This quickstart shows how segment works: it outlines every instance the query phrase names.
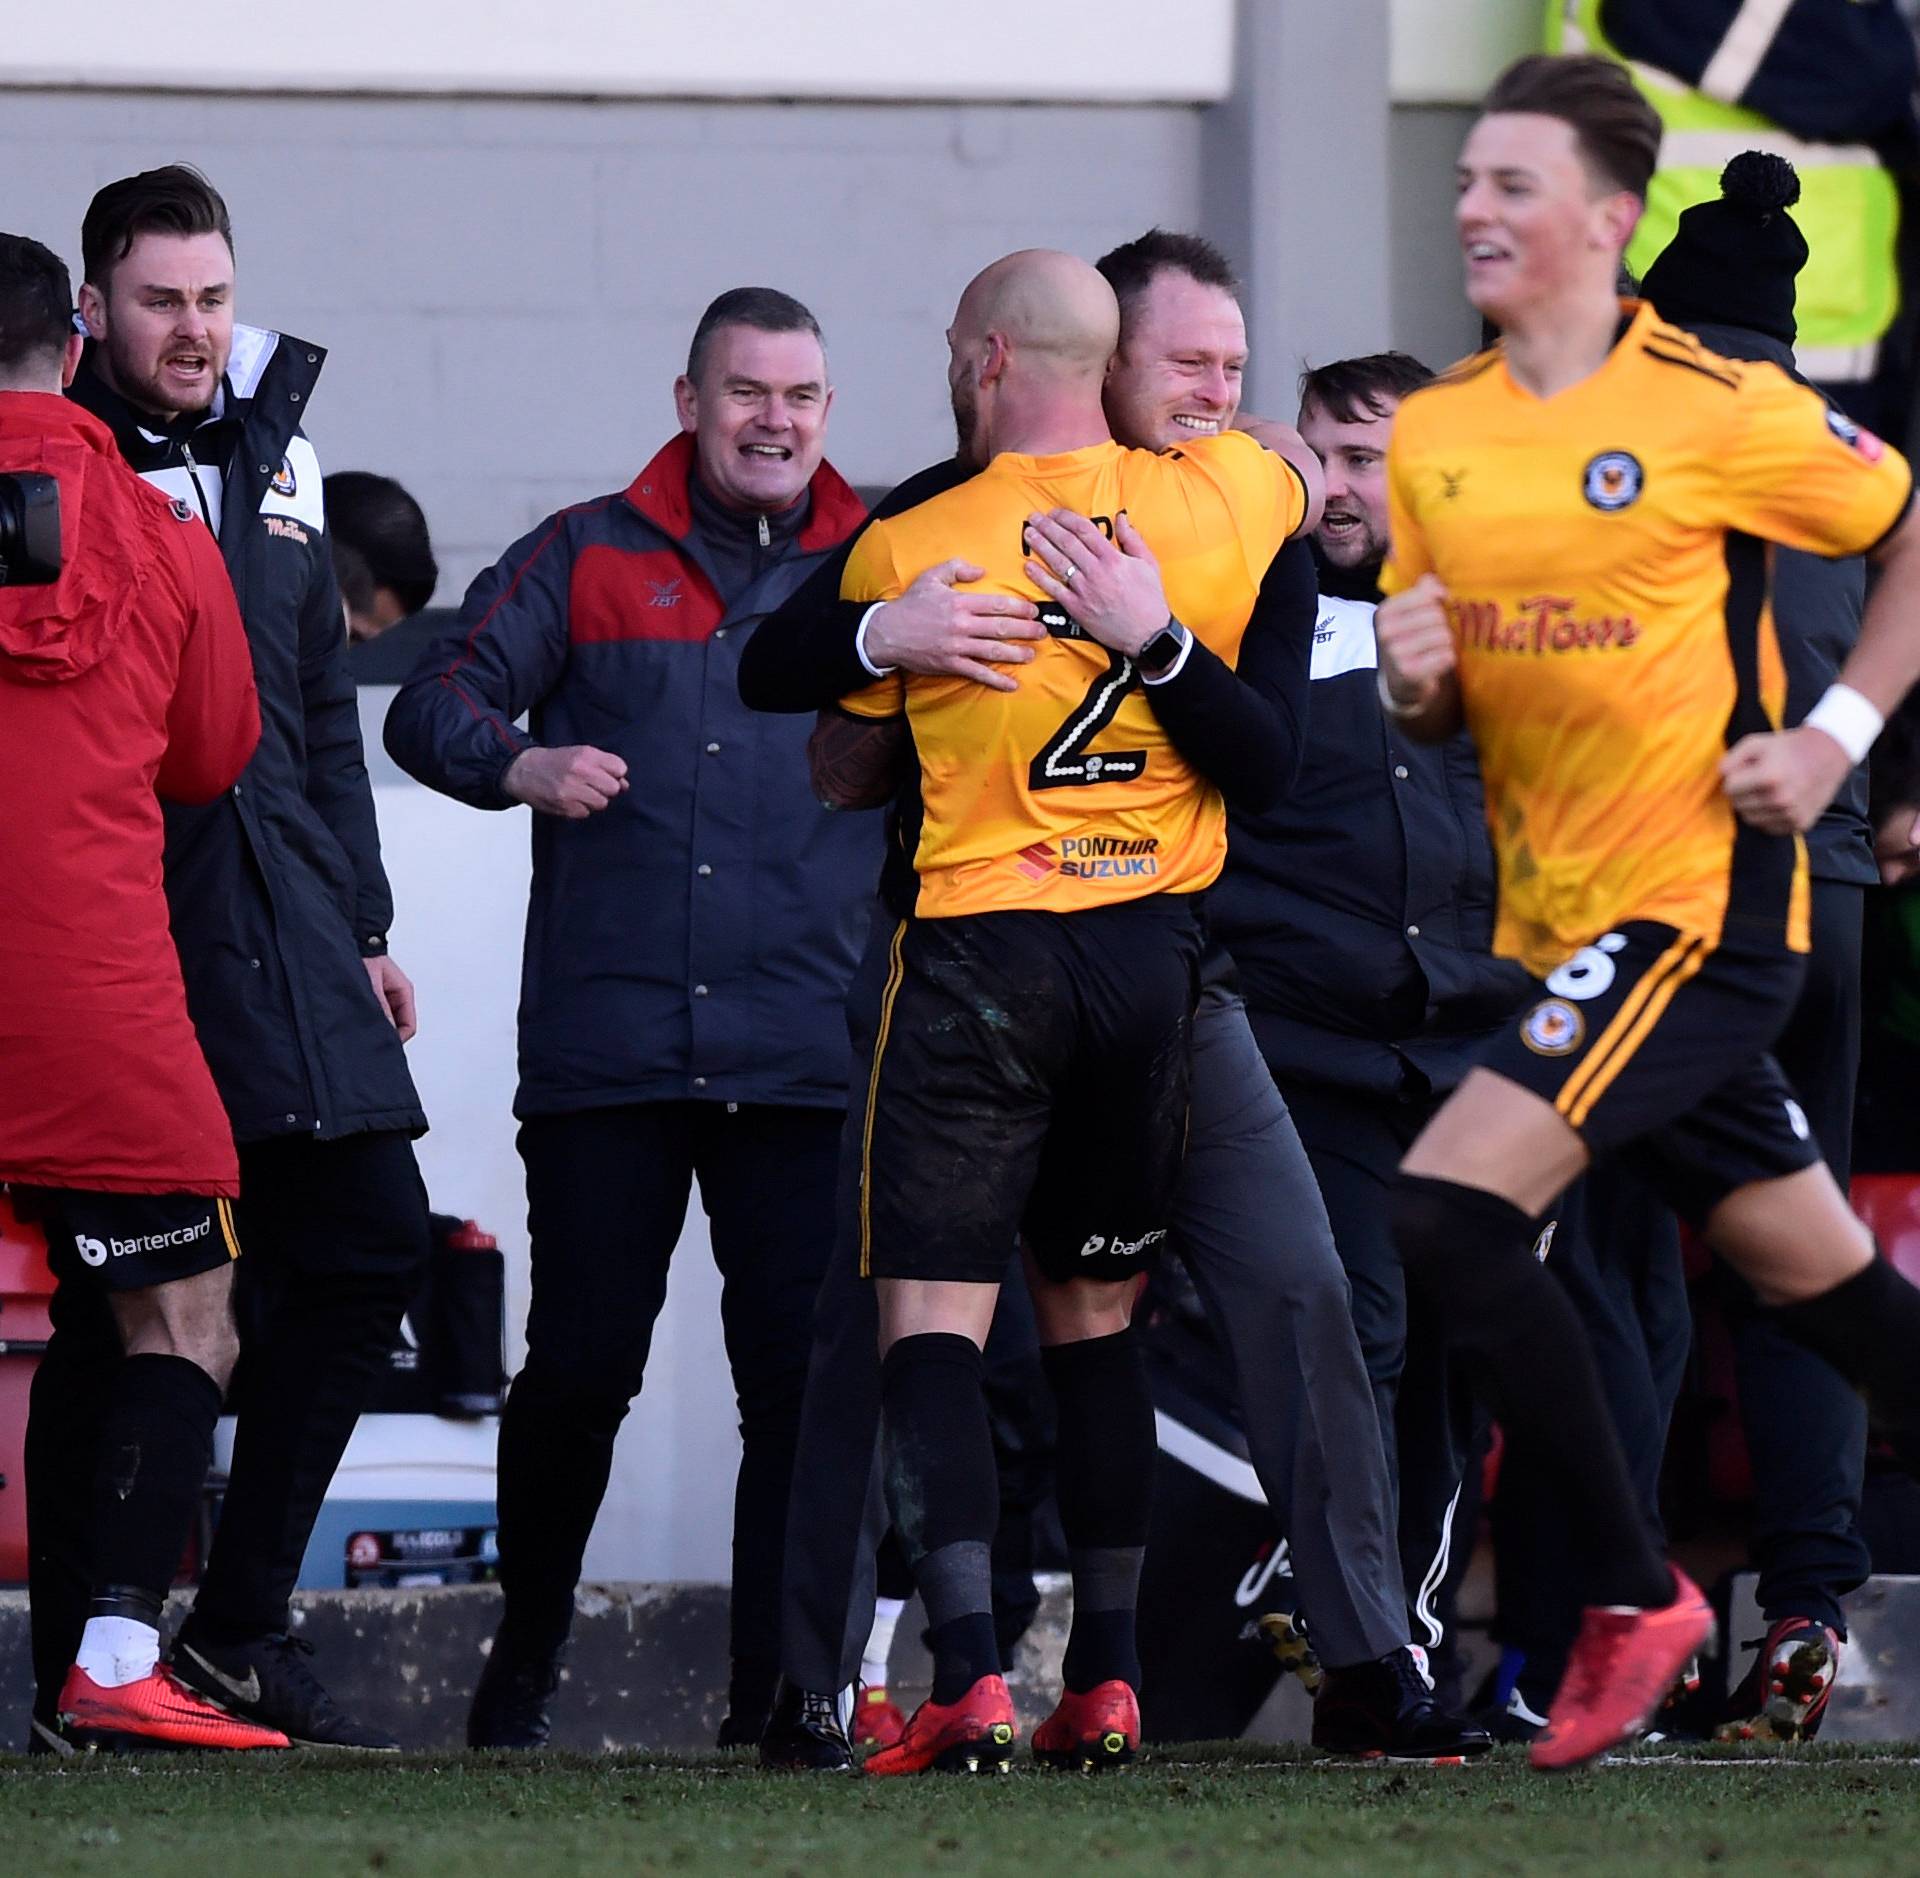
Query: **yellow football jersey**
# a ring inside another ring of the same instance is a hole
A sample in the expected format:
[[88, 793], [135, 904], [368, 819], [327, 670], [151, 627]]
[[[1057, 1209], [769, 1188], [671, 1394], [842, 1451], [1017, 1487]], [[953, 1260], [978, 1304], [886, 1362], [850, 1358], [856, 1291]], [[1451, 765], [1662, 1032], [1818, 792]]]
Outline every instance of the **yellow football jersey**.
[[1162, 893], [1199, 891], [1217, 878], [1226, 850], [1222, 799], [1175, 751], [1143, 693], [1134, 663], [1071, 630], [1024, 573], [1026, 518], [1058, 506], [1086, 515], [1111, 535], [1113, 518], [1124, 512], [1156, 554], [1172, 614], [1231, 664], [1270, 559], [1304, 518], [1306, 496], [1297, 471], [1242, 433], [1229, 433], [1160, 453], [1103, 444], [1047, 457], [1002, 453], [979, 475], [909, 511], [869, 526], [856, 545], [842, 581], [842, 597], [873, 602], [897, 597], [925, 568], [961, 555], [988, 570], [979, 590], [1019, 594], [1053, 612], [1053, 630], [1028, 665], [1011, 667], [1020, 689], [1006, 694], [967, 680], [896, 674], [841, 702], [856, 716], [907, 715], [922, 774], [923, 821], [916, 853], [921, 917], [942, 917], [1011, 909], [1076, 910]]
[[1802, 845], [1739, 825], [1720, 786], [1719, 762], [1741, 734], [1777, 727], [1786, 683], [1769, 602], [1769, 542], [1840, 557], [1873, 548], [1905, 514], [1913, 481], [1904, 459], [1771, 364], [1727, 361], [1640, 304], [1602, 369], [1545, 401], [1516, 385], [1498, 348], [1466, 361], [1402, 402], [1388, 452], [1392, 553], [1382, 586], [1397, 592], [1432, 570], [1448, 589], [1466, 721], [1479, 752], [1501, 884], [1495, 949], [1543, 975], [1602, 933], [1632, 919], [1659, 920], [1717, 942], [1729, 917], [1806, 950], [1806, 879]]

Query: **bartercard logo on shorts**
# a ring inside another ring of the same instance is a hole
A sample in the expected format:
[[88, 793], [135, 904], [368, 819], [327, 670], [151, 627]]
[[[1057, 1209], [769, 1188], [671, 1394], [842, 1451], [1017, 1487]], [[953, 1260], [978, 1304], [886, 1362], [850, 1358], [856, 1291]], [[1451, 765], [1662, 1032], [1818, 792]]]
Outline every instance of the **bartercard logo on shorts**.
[[1115, 1236], [1111, 1240], [1100, 1234], [1091, 1235], [1079, 1250], [1081, 1258], [1091, 1258], [1104, 1251], [1110, 1256], [1118, 1258], [1134, 1257], [1166, 1239], [1166, 1228], [1150, 1230], [1136, 1240], [1128, 1240]]
[[1632, 504], [1641, 492], [1644, 481], [1642, 466], [1630, 452], [1608, 451], [1599, 454], [1589, 461], [1583, 473], [1583, 492], [1590, 505], [1604, 512], [1618, 511]]
[[105, 1264], [110, 1256], [117, 1259], [191, 1244], [209, 1235], [213, 1227], [213, 1214], [209, 1215], [192, 1225], [163, 1232], [136, 1236], [123, 1240], [110, 1235], [106, 1241], [76, 1232], [74, 1242], [79, 1256], [87, 1266], [97, 1268]]
[[1856, 423], [1836, 408], [1829, 406], [1825, 414], [1826, 423], [1831, 433], [1869, 463], [1878, 462], [1883, 455], [1885, 446], [1875, 434]]

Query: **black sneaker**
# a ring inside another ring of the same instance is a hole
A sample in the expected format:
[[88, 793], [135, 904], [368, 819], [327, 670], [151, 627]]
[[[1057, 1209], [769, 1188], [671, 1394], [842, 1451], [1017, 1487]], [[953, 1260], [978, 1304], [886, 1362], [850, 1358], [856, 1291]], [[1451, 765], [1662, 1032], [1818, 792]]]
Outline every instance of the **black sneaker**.
[[467, 1720], [467, 1742], [471, 1748], [537, 1750], [547, 1746], [551, 1733], [551, 1703], [560, 1685], [562, 1650], [524, 1651], [509, 1643], [503, 1627], [497, 1634], [477, 1685]]
[[180, 1682], [232, 1716], [284, 1734], [293, 1746], [384, 1753], [399, 1751], [396, 1738], [362, 1723], [342, 1711], [307, 1663], [315, 1647], [305, 1639], [283, 1632], [234, 1644], [216, 1644], [195, 1633], [190, 1623], [173, 1645], [168, 1664]]
[[839, 1717], [837, 1697], [799, 1688], [782, 1679], [759, 1747], [760, 1764], [764, 1769], [801, 1772], [851, 1772], [855, 1765], [851, 1744]]
[[1485, 1754], [1492, 1745], [1487, 1730], [1440, 1708], [1411, 1648], [1403, 1647], [1374, 1662], [1328, 1670], [1314, 1709], [1311, 1744], [1332, 1755], [1431, 1764], [1453, 1763]]

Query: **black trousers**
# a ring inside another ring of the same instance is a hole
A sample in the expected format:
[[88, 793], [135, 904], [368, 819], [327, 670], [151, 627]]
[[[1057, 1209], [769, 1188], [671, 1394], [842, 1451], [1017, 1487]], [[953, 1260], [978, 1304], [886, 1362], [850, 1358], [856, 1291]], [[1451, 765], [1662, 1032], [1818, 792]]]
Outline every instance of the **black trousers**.
[[663, 1101], [534, 1118], [519, 1131], [528, 1187], [532, 1288], [526, 1364], [512, 1384], [502, 1422], [499, 1472], [500, 1570], [509, 1627], [532, 1648], [553, 1648], [566, 1636], [585, 1546], [605, 1491], [616, 1433], [644, 1379], [653, 1328], [666, 1294], [669, 1263], [696, 1177], [722, 1282], [722, 1324], [738, 1405], [743, 1451], [736, 1487], [731, 1632], [737, 1695], [750, 1678], [770, 1695], [779, 1649], [778, 1606], [786, 1511], [806, 1368], [813, 1301], [830, 1252], [840, 1111], [794, 1107]]
[[[427, 1200], [409, 1137], [385, 1131], [323, 1141], [301, 1138], [242, 1146], [235, 1297], [243, 1350], [227, 1404], [238, 1417], [229, 1486], [192, 1622], [212, 1635], [235, 1640], [287, 1629], [289, 1601], [321, 1503], [424, 1269], [429, 1243]], [[31, 1592], [35, 1671], [43, 1706], [53, 1702], [84, 1625], [91, 1578], [85, 1540], [105, 1370], [120, 1359], [119, 1335], [102, 1293], [65, 1285], [53, 1304], [54, 1335], [35, 1379], [27, 1468], [33, 1486]]]
[[[1865, 1580], [1873, 1566], [1859, 1527], [1867, 1435], [1865, 1401], [1835, 1370], [1778, 1328], [1740, 1281], [1723, 1271], [1742, 1418], [1755, 1480], [1752, 1548], [1761, 1610], [1768, 1621], [1795, 1614], [1846, 1632], [1838, 1600]], [[1815, 880], [1812, 893], [1812, 951], [1802, 996], [1773, 1051], [1804, 1107], [1816, 1140], [1844, 1192], [1850, 1179], [1854, 1098], [1860, 1056], [1862, 928], [1865, 888]]]
[[1453, 1522], [1463, 1471], [1476, 1443], [1477, 1426], [1474, 1399], [1448, 1366], [1437, 1327], [1426, 1321], [1418, 1300], [1410, 1300], [1389, 1224], [1388, 1196], [1399, 1162], [1437, 1103], [1358, 1094], [1277, 1077], [1310, 1162], [1331, 1220], [1334, 1242], [1350, 1283], [1354, 1327], [1375, 1400], [1395, 1506], [1395, 1527], [1414, 1643], [1433, 1650], [1444, 1642], [1443, 1590], [1453, 1570]]

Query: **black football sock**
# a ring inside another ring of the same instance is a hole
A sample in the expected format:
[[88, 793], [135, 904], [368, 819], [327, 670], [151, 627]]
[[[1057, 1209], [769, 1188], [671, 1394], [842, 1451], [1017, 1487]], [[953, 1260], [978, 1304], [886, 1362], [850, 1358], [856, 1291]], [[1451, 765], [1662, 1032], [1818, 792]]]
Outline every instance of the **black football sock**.
[[59, 1694], [84, 1632], [96, 1572], [92, 1553], [94, 1480], [100, 1453], [99, 1430], [124, 1361], [119, 1333], [104, 1293], [77, 1286], [62, 1286], [51, 1304], [54, 1333], [32, 1381], [24, 1450], [30, 1621], [38, 1719], [50, 1723], [57, 1711]]
[[981, 1350], [967, 1337], [948, 1333], [925, 1333], [901, 1339], [888, 1351], [881, 1368], [885, 1492], [896, 1532], [925, 1605], [934, 1662], [933, 1702], [954, 1703], [981, 1677], [1000, 1673], [991, 1598], [991, 1545], [998, 1518], [998, 1485], [983, 1391]]
[[94, 1483], [92, 1557], [95, 1576], [90, 1616], [123, 1616], [155, 1623], [182, 1556], [211, 1459], [212, 1437], [223, 1399], [220, 1388], [204, 1370], [188, 1359], [170, 1354], [143, 1353], [126, 1356], [114, 1381], [103, 1423]]
[[1811, 1299], [1773, 1313], [1786, 1332], [1831, 1363], [1847, 1380], [1865, 1391], [1871, 1421], [1910, 1466], [1920, 1464], [1920, 1297], [1920, 1290], [1878, 1255], [1868, 1266], [1840, 1285]]
[[1057, 1410], [1056, 1468], [1058, 1505], [1073, 1578], [1073, 1620], [1063, 1666], [1066, 1690], [1080, 1694], [1113, 1679], [1138, 1689], [1141, 1676], [1134, 1621], [1142, 1563], [1149, 1530], [1157, 1444], [1152, 1400], [1141, 1350], [1130, 1330], [1042, 1349], [1042, 1360]]
[[1410, 1284], [1422, 1290], [1439, 1318], [1448, 1346], [1467, 1360], [1468, 1373], [1501, 1423], [1505, 1438], [1553, 1478], [1578, 1483], [1570, 1502], [1587, 1571], [1586, 1602], [1659, 1608], [1673, 1602], [1674, 1578], [1649, 1530], [1640, 1497], [1631, 1480], [1584, 1329], [1565, 1290], [1532, 1254], [1539, 1226], [1498, 1195], [1452, 1182], [1402, 1174], [1392, 1190], [1392, 1225]]

